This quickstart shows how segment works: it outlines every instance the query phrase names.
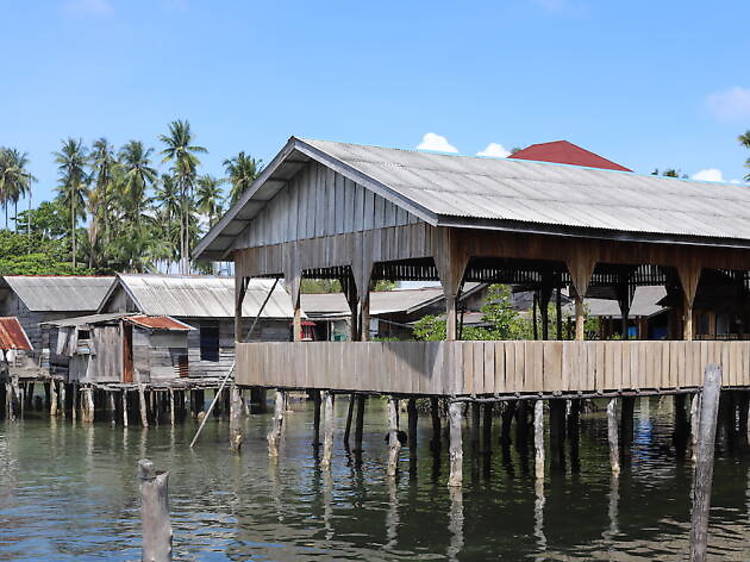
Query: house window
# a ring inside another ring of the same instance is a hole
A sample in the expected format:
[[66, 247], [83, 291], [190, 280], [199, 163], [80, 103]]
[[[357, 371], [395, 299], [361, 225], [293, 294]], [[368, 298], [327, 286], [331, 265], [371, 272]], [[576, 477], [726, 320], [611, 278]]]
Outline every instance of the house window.
[[90, 331], [88, 330], [79, 329], [77, 332], [77, 339], [80, 340], [89, 340], [90, 338]]
[[205, 322], [200, 324], [200, 354], [201, 360], [208, 361], [219, 361], [219, 327], [217, 322]]

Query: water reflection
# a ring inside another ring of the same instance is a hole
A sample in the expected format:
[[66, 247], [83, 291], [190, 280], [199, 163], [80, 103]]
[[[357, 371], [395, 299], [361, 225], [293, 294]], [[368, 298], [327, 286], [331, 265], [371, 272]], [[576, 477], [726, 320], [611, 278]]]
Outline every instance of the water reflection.
[[[242, 455], [232, 455], [227, 444], [227, 424], [211, 419], [194, 451], [187, 446], [197, 426], [194, 422], [141, 429], [137, 426], [111, 428], [109, 420], [90, 426], [65, 420], [28, 419], [16, 424], [0, 424], [0, 558], [79, 559], [91, 558], [138, 559], [140, 537], [137, 484], [133, 475], [137, 458], [150, 457], [160, 468], [170, 470], [171, 505], [177, 553], [186, 559], [393, 559], [563, 558], [681, 559], [687, 551], [692, 464], [676, 460], [673, 440], [674, 412], [670, 402], [644, 399], [637, 402], [631, 456], [618, 479], [611, 477], [606, 439], [606, 418], [599, 413], [581, 413], [578, 430], [569, 432], [564, 441], [567, 461], [538, 483], [529, 472], [528, 445], [506, 442], [493, 453], [472, 461], [467, 443], [466, 462], [480, 465], [480, 479], [467, 479], [463, 490], [447, 489], [447, 454], [436, 458], [429, 449], [430, 419], [421, 420], [415, 465], [395, 479], [386, 478], [385, 408], [374, 399], [366, 417], [363, 457], [358, 461], [336, 440], [331, 471], [321, 471], [310, 449], [312, 413], [303, 403], [287, 416], [285, 441], [277, 461], [270, 463], [264, 442], [271, 415], [255, 415], [247, 420]], [[730, 456], [717, 456], [712, 517], [713, 556], [746, 560], [750, 554], [745, 538], [750, 532], [750, 462], [737, 450]], [[336, 408], [337, 428], [344, 425], [346, 402]], [[515, 427], [508, 437], [518, 437]]]

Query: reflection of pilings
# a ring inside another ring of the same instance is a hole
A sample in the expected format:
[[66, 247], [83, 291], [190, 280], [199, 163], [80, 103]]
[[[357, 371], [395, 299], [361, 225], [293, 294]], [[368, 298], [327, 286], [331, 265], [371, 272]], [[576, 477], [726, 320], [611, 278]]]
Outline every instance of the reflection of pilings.
[[510, 445], [511, 441], [511, 437], [510, 436], [512, 420], [516, 410], [516, 401], [510, 401], [502, 404], [501, 423], [501, 432], [500, 443], [503, 445]]
[[551, 468], [557, 469], [564, 467], [564, 444], [566, 428], [565, 425], [565, 414], [566, 404], [564, 400], [549, 400], [549, 418], [550, 452]]
[[582, 406], [582, 400], [578, 399], [574, 399], [569, 402], [567, 421], [567, 431], [569, 447], [571, 471], [573, 475], [580, 472], [579, 438], [580, 420], [580, 414]]
[[399, 514], [399, 510], [397, 490], [397, 480], [392, 478], [387, 480], [386, 484], [389, 498], [388, 509], [386, 513], [386, 537], [387, 541], [385, 547], [385, 551], [392, 551], [396, 549], [398, 540]]
[[629, 396], [622, 398], [621, 405], [621, 420], [620, 425], [621, 445], [623, 449], [627, 454], [632, 443], [634, 427], [633, 421], [635, 402], [635, 397]]
[[343, 441], [345, 449], [348, 450], [350, 449], [350, 434], [355, 404], [355, 396], [357, 396], [353, 393], [349, 395], [347, 411], [347, 415], [343, 435]]
[[355, 429], [355, 444], [354, 451], [360, 461], [361, 459], [363, 436], [364, 417], [365, 413], [366, 396], [362, 394], [357, 395]]
[[534, 519], [534, 535], [537, 541], [537, 545], [540, 552], [545, 552], [547, 545], [546, 536], [544, 532], [544, 508], [545, 504], [544, 485], [544, 480], [537, 478], [535, 485]]
[[746, 391], [736, 391], [738, 412], [738, 440], [742, 450], [745, 451], [748, 447], [748, 409], [750, 406], [750, 394]]
[[472, 450], [475, 454], [479, 449], [479, 445], [480, 439], [479, 435], [480, 431], [481, 407], [481, 403], [475, 402], [470, 405], [471, 409], [471, 427], [470, 438]]
[[320, 444], [320, 430], [321, 408], [321, 396], [319, 390], [314, 389], [309, 391], [313, 402], [313, 438], [312, 442], [313, 446], [317, 448]]
[[491, 455], [492, 451], [492, 437], [493, 415], [493, 410], [494, 404], [490, 402], [483, 404], [483, 413], [482, 432], [483, 436], [482, 443], [482, 452], [487, 456]]
[[675, 447], [678, 457], [683, 457], [685, 453], [688, 444], [690, 423], [689, 425], [687, 406], [687, 394], [679, 394], [673, 396], [674, 418], [674, 429], [673, 438]]
[[430, 443], [430, 448], [439, 458], [442, 444], [441, 427], [441, 423], [439, 401], [438, 397], [430, 397], [430, 405], [432, 428], [432, 437]]
[[461, 487], [453, 487], [449, 489], [450, 501], [450, 508], [448, 529], [451, 535], [450, 542], [447, 552], [447, 558], [450, 560], [458, 560], [458, 556], [462, 550], [464, 545], [464, 522], [463, 493]]
[[608, 511], [609, 527], [602, 535], [606, 542], [614, 541], [615, 537], [619, 534], [619, 500], [620, 496], [619, 491], [619, 484], [620, 480], [618, 475], [613, 473], [610, 479], [610, 487], [608, 507]]
[[274, 405], [274, 415], [272, 421], [272, 425], [271, 429], [267, 435], [268, 449], [269, 456], [273, 457], [277, 457], [279, 453], [279, 447], [281, 439], [283, 422], [284, 420], [285, 402], [284, 391], [280, 390], [277, 390]]
[[410, 474], [416, 475], [417, 471], [417, 437], [418, 413], [415, 398], [410, 398], [407, 404], [408, 426], [408, 441], [410, 464]]
[[528, 448], [528, 400], [522, 400], [518, 402], [516, 410], [516, 448], [520, 451], [526, 451]]

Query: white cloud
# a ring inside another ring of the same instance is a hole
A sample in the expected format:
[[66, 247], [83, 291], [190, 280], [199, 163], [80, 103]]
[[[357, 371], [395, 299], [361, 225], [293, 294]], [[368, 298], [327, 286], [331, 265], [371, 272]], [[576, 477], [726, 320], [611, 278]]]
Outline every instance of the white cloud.
[[424, 135], [421, 142], [415, 147], [419, 150], [425, 150], [452, 153], [459, 153], [458, 149], [449, 143], [446, 137], [437, 134], [432, 132], [429, 132]]
[[750, 89], [748, 89], [737, 86], [730, 89], [710, 94], [707, 99], [707, 105], [712, 114], [718, 119], [724, 121], [732, 121], [750, 118]]
[[709, 168], [707, 169], [703, 169], [697, 172], [691, 176], [691, 179], [701, 181], [719, 182], [723, 182], [724, 180], [721, 170], [714, 168]]
[[115, 10], [109, 0], [68, 0], [64, 5], [64, 9], [69, 13], [79, 15], [96, 15], [94, 16], [111, 15]]
[[504, 158], [510, 155], [510, 151], [506, 149], [503, 145], [496, 143], [492, 142], [487, 145], [484, 149], [476, 154], [477, 156], [490, 157], [500, 158]]

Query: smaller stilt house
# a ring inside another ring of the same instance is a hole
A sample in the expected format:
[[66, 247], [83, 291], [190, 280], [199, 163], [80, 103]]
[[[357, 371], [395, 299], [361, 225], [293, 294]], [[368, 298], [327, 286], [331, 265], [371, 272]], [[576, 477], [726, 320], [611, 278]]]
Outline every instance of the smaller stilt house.
[[30, 352], [32, 347], [27, 335], [16, 317], [0, 317], [0, 350], [2, 354], [0, 366], [0, 418], [9, 419], [15, 419], [21, 408], [22, 390], [19, 386], [19, 378], [14, 356], [18, 352]]
[[46, 344], [49, 340], [42, 327], [44, 322], [95, 313], [114, 279], [113, 277], [79, 276], [33, 276], [9, 275], [0, 277], [0, 315], [17, 317], [32, 346], [33, 351], [23, 352], [18, 356], [28, 355], [36, 365], [46, 365], [49, 354], [49, 349]]
[[55, 354], [68, 358], [67, 381], [78, 383], [142, 383], [147, 384], [162, 383], [188, 376], [188, 333], [194, 328], [173, 318], [162, 316], [149, 316], [132, 313], [111, 313], [85, 316], [45, 323], [56, 330]]
[[[194, 328], [187, 334], [190, 377], [220, 376], [227, 372], [234, 360], [235, 334], [235, 279], [200, 275], [119, 274], [99, 306], [98, 313], [139, 313], [151, 316], [169, 316]], [[270, 279], [257, 279], [248, 285], [243, 306], [244, 321], [240, 329], [246, 334], [256, 317], [260, 315], [252, 334], [252, 341], [290, 341], [293, 312], [290, 297], [281, 283], [276, 284]]]

